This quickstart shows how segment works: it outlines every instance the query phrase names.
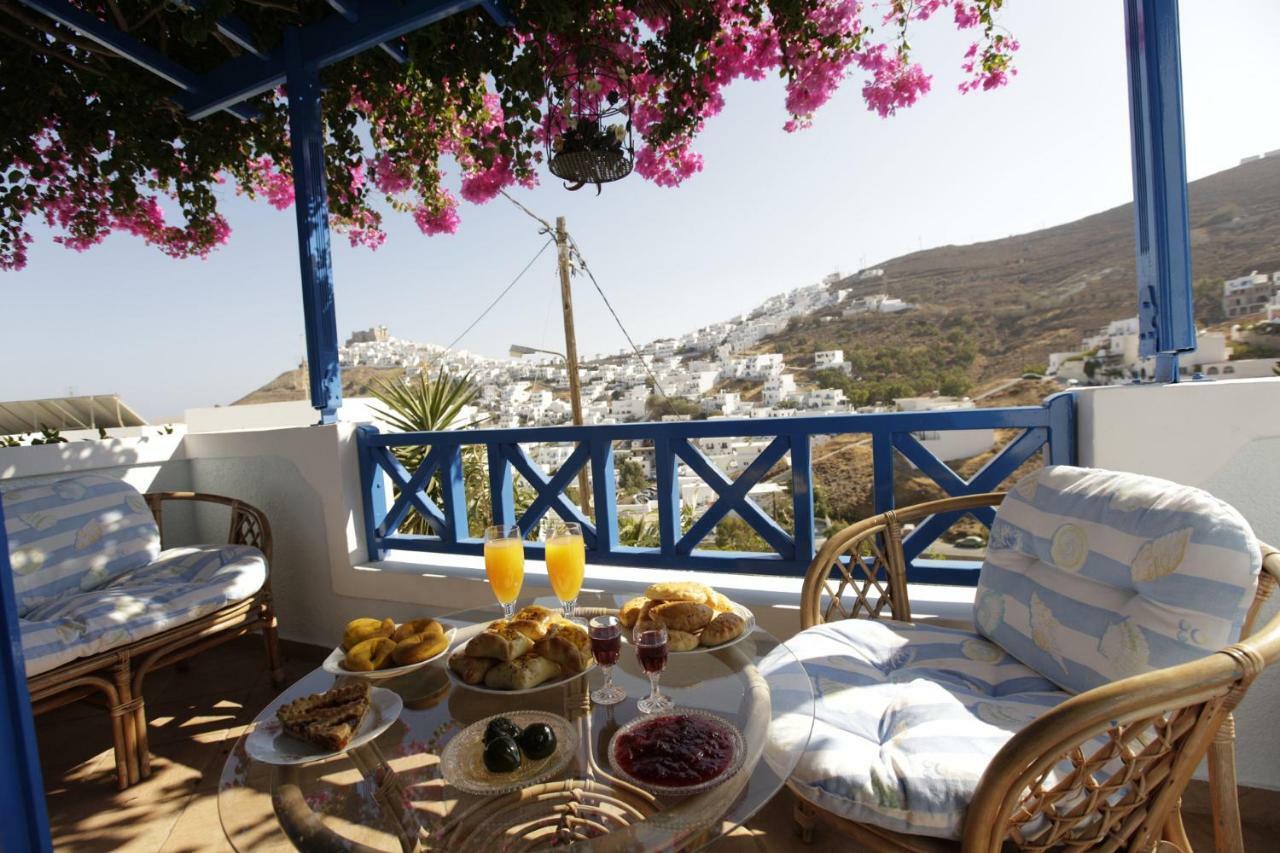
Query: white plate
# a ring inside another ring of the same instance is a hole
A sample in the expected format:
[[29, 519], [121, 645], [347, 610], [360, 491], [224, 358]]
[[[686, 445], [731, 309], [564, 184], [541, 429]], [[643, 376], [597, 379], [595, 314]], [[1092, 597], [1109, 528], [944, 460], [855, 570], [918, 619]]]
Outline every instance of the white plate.
[[[463, 791], [474, 794], [491, 795], [506, 793], [548, 780], [563, 770], [578, 752], [578, 736], [572, 725], [563, 717], [548, 712], [528, 710], [493, 715], [473, 723], [453, 738], [446, 746], [440, 758], [441, 773], [446, 782]], [[546, 722], [555, 731], [557, 740], [556, 751], [544, 759], [532, 760], [522, 754], [522, 766], [511, 773], [490, 773], [483, 763], [483, 734], [489, 722], [502, 715], [523, 728], [535, 722]]]
[[414, 671], [445, 656], [450, 650], [457, 632], [457, 628], [448, 628], [445, 633], [446, 643], [444, 650], [425, 660], [413, 664], [372, 671], [351, 671], [344, 668], [342, 664], [346, 654], [341, 647], [335, 648], [320, 666], [325, 672], [338, 676], [355, 677], [373, 681], [394, 678]]
[[[699, 646], [691, 650], [679, 652], [668, 649], [669, 656], [675, 656], [719, 651], [730, 647], [744, 640], [752, 634], [758, 625], [753, 612], [736, 602], [732, 602], [732, 612], [743, 618], [746, 622], [746, 626], [741, 634], [732, 640], [716, 646]], [[623, 629], [623, 640], [631, 644], [631, 631]]]
[[489, 688], [482, 683], [477, 685], [468, 684], [464, 681], [450, 668], [446, 666], [446, 671], [455, 686], [468, 690], [495, 695], [518, 695], [535, 693], [562, 686], [584, 676], [593, 671], [596, 665], [593, 658], [588, 667], [580, 673], [572, 674], [548, 681], [531, 688], [504, 690]]
[[403, 707], [401, 696], [390, 690], [373, 687], [370, 694], [371, 707], [359, 726], [355, 735], [343, 750], [329, 751], [285, 732], [279, 720], [273, 716], [258, 723], [246, 739], [245, 748], [248, 755], [256, 761], [276, 765], [297, 765], [326, 759], [343, 754], [372, 740], [384, 732], [398, 719]]
[[[609, 763], [614, 772], [625, 781], [659, 796], [685, 796], [706, 791], [723, 783], [741, 770], [745, 760], [745, 742], [740, 731], [733, 724], [714, 714], [696, 709], [677, 709], [666, 713], [637, 718], [621, 727], [610, 740], [607, 751]], [[709, 781], [687, 786], [666, 786], [648, 783], [632, 776], [620, 767], [616, 754], [620, 738], [640, 726], [665, 717], [698, 717], [714, 721], [728, 731], [732, 739], [734, 752], [727, 767], [718, 775]]]

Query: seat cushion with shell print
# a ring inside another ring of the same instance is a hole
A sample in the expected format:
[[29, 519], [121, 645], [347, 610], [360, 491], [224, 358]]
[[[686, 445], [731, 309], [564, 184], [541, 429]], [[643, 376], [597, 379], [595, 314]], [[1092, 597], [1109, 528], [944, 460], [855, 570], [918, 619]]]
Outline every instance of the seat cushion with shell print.
[[980, 632], [1022, 662], [1070, 692], [1079, 692], [1136, 674], [1193, 660], [1236, 641], [1256, 589], [1261, 563], [1259, 544], [1247, 522], [1236, 510], [1202, 490], [1143, 475], [1053, 465], [1029, 475], [1014, 486], [997, 512], [975, 599], [975, 621]]
[[0, 490], [3, 499], [5, 522], [19, 616], [25, 616], [33, 609], [66, 596], [99, 589], [118, 577], [152, 563], [160, 553], [160, 532], [142, 494], [121, 479], [99, 474], [84, 474], [32, 485], [25, 484]]

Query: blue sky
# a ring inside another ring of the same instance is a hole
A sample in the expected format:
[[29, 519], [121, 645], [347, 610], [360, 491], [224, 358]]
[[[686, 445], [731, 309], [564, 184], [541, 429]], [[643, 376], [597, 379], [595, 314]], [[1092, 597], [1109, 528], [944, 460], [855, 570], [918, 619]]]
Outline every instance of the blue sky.
[[[1117, 0], [1008, 0], [1004, 21], [1021, 41], [1020, 76], [1004, 91], [960, 96], [958, 59], [968, 41], [942, 23], [919, 28], [912, 41], [934, 79], [934, 91], [914, 107], [886, 121], [866, 111], [853, 78], [804, 133], [785, 134], [781, 87], [775, 81], [737, 84], [699, 142], [706, 169], [677, 190], [660, 188], [634, 177], [594, 192], [568, 193], [552, 177], [519, 198], [547, 218], [562, 215], [637, 341], [677, 333], [735, 314], [780, 291], [814, 281], [837, 268], [847, 272], [920, 248], [998, 238], [1064, 222], [1131, 200], [1122, 12]], [[293, 214], [227, 194], [224, 209], [234, 230], [230, 243], [206, 260], [174, 261], [124, 235], [83, 254], [68, 252], [38, 229], [26, 271], [0, 274], [4, 295], [0, 332], [9, 366], [0, 382], [0, 400], [78, 393], [119, 393], [153, 421], [180, 416], [183, 407], [229, 403], [297, 363], [304, 351]], [[446, 343], [466, 327], [537, 251], [542, 241], [530, 220], [501, 198], [479, 208], [464, 204], [459, 234], [427, 238], [405, 217], [389, 214], [387, 243], [377, 252], [351, 248], [336, 234], [334, 254], [339, 332], [386, 322], [395, 336]], [[1280, 148], [1280, 112], [1273, 108], [1280, 75], [1275, 49], [1280, 7], [1274, 0], [1182, 0], [1182, 24], [1189, 170], [1193, 178], [1234, 166], [1242, 156]], [[500, 306], [458, 345], [477, 352], [502, 356], [512, 342], [562, 349], [553, 252], [547, 252]], [[587, 282], [574, 281], [580, 348], [585, 353], [618, 350], [625, 341]]]

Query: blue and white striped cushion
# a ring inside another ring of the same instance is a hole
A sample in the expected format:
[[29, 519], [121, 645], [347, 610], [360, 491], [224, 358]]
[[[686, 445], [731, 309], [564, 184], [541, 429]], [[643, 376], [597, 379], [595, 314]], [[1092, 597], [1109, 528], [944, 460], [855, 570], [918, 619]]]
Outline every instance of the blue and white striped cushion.
[[815, 717], [811, 735], [806, 725], [770, 727], [770, 752], [805, 751], [789, 782], [796, 793], [823, 809], [852, 820], [903, 832], [949, 838], [959, 837], [967, 807], [988, 764], [1010, 737], [1031, 721], [1068, 698], [1068, 693], [971, 631], [909, 623], [849, 619], [804, 630], [785, 644], [807, 670], [815, 695]]
[[1256, 589], [1261, 560], [1258, 541], [1239, 512], [1201, 490], [1141, 475], [1054, 465], [1020, 480], [997, 512], [975, 599], [975, 620], [980, 632], [1032, 668], [1069, 691], [1080, 692], [1124, 677], [1193, 660], [1235, 641]]
[[140, 492], [121, 480], [102, 475], [88, 474], [3, 491], [4, 514], [19, 615], [25, 615], [34, 608], [65, 596], [101, 587], [117, 577], [152, 562], [160, 552], [160, 532]]
[[119, 578], [103, 589], [70, 595], [32, 610], [19, 621], [28, 677], [50, 670], [68, 662], [137, 641], [191, 621], [256, 593], [267, 580], [267, 561], [257, 549], [246, 546], [196, 546], [165, 550], [153, 563]]

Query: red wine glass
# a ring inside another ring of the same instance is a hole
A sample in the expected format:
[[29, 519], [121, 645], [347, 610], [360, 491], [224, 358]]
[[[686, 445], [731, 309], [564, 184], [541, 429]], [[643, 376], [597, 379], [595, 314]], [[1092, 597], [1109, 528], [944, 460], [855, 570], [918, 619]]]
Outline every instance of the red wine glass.
[[668, 634], [666, 628], [648, 623], [637, 627], [632, 637], [639, 663], [649, 677], [651, 688], [651, 694], [637, 703], [637, 707], [642, 713], [649, 714], [663, 713], [672, 709], [673, 701], [659, 691], [659, 678], [666, 664], [668, 655]]
[[600, 705], [614, 705], [626, 698], [625, 690], [614, 683], [612, 676], [613, 667], [618, 663], [621, 648], [622, 630], [621, 622], [616, 616], [604, 615], [592, 618], [589, 623], [589, 632], [592, 654], [605, 673], [605, 684], [599, 689], [591, 693], [591, 700]]

